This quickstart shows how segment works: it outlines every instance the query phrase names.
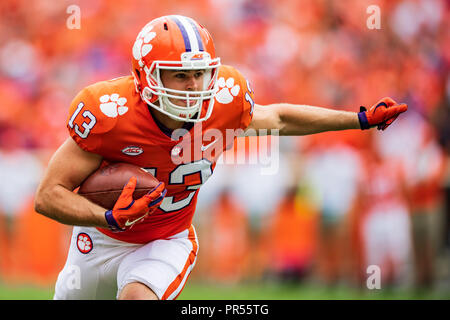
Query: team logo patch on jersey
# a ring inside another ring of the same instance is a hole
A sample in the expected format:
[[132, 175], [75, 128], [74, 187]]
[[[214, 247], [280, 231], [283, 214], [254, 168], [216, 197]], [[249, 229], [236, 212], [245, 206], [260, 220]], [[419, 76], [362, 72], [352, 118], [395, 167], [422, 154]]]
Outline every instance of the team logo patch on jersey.
[[99, 98], [100, 102], [101, 102], [100, 107], [100, 111], [101, 109], [102, 113], [109, 117], [114, 118], [118, 116], [118, 115], [122, 115], [126, 113], [128, 111], [128, 107], [126, 106], [125, 105], [127, 101], [128, 100], [124, 97], [120, 97], [118, 93], [114, 93], [110, 95], [104, 95]]
[[122, 153], [123, 153], [130, 156], [137, 156], [143, 153], [144, 152], [142, 148], [138, 146], [128, 146], [123, 149], [122, 148]]
[[79, 233], [77, 237], [77, 247], [80, 252], [84, 254], [86, 254], [93, 250], [93, 244], [92, 240], [88, 234], [84, 233]]
[[234, 98], [238, 95], [240, 90], [240, 86], [237, 84], [235, 84], [235, 79], [231, 77], [226, 80], [222, 77], [220, 77], [217, 81], [217, 83], [219, 90], [216, 96], [216, 99], [219, 103], [224, 104], [228, 104], [232, 102]]

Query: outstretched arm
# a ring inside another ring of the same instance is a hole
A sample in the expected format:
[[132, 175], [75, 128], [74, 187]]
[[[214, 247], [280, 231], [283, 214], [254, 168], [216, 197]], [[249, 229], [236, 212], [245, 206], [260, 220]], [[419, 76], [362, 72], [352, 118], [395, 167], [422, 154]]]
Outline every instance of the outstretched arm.
[[358, 113], [305, 105], [297, 105], [282, 103], [263, 106], [259, 105], [255, 105], [253, 118], [247, 130], [252, 129], [257, 131], [260, 129], [274, 129], [279, 130], [279, 135], [305, 135], [318, 133], [328, 131], [335, 131], [351, 129], [367, 129], [376, 126], [383, 131], [386, 128], [397, 118], [399, 114], [407, 110], [407, 104], [398, 104], [393, 100], [389, 98], [384, 98], [367, 111], [363, 109]]

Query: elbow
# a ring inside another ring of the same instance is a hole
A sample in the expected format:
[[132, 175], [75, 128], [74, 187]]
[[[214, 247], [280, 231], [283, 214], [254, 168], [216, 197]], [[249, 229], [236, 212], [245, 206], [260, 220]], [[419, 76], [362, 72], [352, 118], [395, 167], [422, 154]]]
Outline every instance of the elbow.
[[44, 210], [44, 208], [43, 203], [41, 199], [36, 197], [34, 201], [34, 211], [40, 214], [43, 214]]
[[276, 111], [272, 118], [272, 123], [271, 127], [276, 130], [278, 130], [280, 136], [289, 135], [292, 133], [288, 130], [290, 129], [288, 124], [289, 124], [290, 119], [289, 114], [287, 109], [284, 105], [280, 105], [276, 110]]
[[46, 202], [46, 200], [48, 197], [48, 191], [40, 187], [39, 187], [35, 195], [34, 200], [34, 211], [40, 214], [45, 215], [47, 205], [46, 207], [47, 200]]
[[42, 214], [44, 211], [44, 203], [42, 199], [42, 198], [39, 193], [36, 193], [34, 200], [34, 211], [40, 214]]

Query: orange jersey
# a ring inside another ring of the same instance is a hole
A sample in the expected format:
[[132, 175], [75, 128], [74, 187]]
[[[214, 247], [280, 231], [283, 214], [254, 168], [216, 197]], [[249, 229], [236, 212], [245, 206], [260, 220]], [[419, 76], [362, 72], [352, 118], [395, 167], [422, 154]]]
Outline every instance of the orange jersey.
[[188, 128], [169, 134], [153, 117], [148, 106], [143, 101], [136, 91], [132, 75], [97, 83], [82, 90], [71, 103], [67, 126], [71, 136], [82, 149], [103, 156], [105, 164], [113, 162], [125, 162], [137, 165], [147, 170], [166, 185], [167, 194], [159, 208], [142, 222], [123, 232], [114, 233], [107, 229], [98, 228], [103, 233], [118, 240], [135, 243], [146, 243], [153, 240], [166, 238], [190, 227], [194, 213], [199, 189], [212, 174], [218, 158], [223, 151], [231, 147], [234, 141], [233, 133], [238, 129], [245, 129], [251, 122], [253, 111], [253, 94], [248, 82], [235, 68], [221, 65], [218, 76], [219, 89], [211, 117]]

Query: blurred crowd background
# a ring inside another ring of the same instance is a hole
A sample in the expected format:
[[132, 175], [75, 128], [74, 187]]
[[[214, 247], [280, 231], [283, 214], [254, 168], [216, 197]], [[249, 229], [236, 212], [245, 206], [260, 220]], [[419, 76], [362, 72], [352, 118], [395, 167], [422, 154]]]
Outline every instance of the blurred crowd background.
[[[267, 280], [293, 282], [312, 281], [328, 286], [344, 284], [365, 288], [369, 266], [376, 265], [381, 269], [382, 287], [404, 287], [430, 290], [450, 287], [450, 166], [450, 3], [444, 0], [298, 0], [273, 0], [127, 1], [85, 0], [81, 1], [23, 0], [2, 1], [0, 7], [0, 282], [52, 285], [65, 260], [71, 228], [36, 214], [33, 209], [33, 194], [51, 155], [67, 137], [66, 122], [69, 103], [80, 89], [94, 82], [129, 74], [131, 66], [131, 48], [140, 29], [153, 18], [168, 14], [181, 14], [193, 17], [211, 32], [223, 64], [234, 65], [250, 80], [258, 103], [288, 102], [357, 111], [361, 105], [368, 107], [387, 95], [410, 106], [388, 130], [331, 132], [310, 136], [272, 138], [279, 148], [279, 172], [274, 175], [261, 175], [262, 164], [218, 165], [215, 173], [200, 193], [195, 222], [200, 240], [199, 260], [190, 279], [225, 284]], [[371, 4], [380, 7], [381, 29], [368, 29], [367, 22], [371, 15], [366, 11]], [[66, 10], [71, 5], [78, 5], [81, 14], [80, 29], [69, 29], [68, 22], [72, 13]]]

